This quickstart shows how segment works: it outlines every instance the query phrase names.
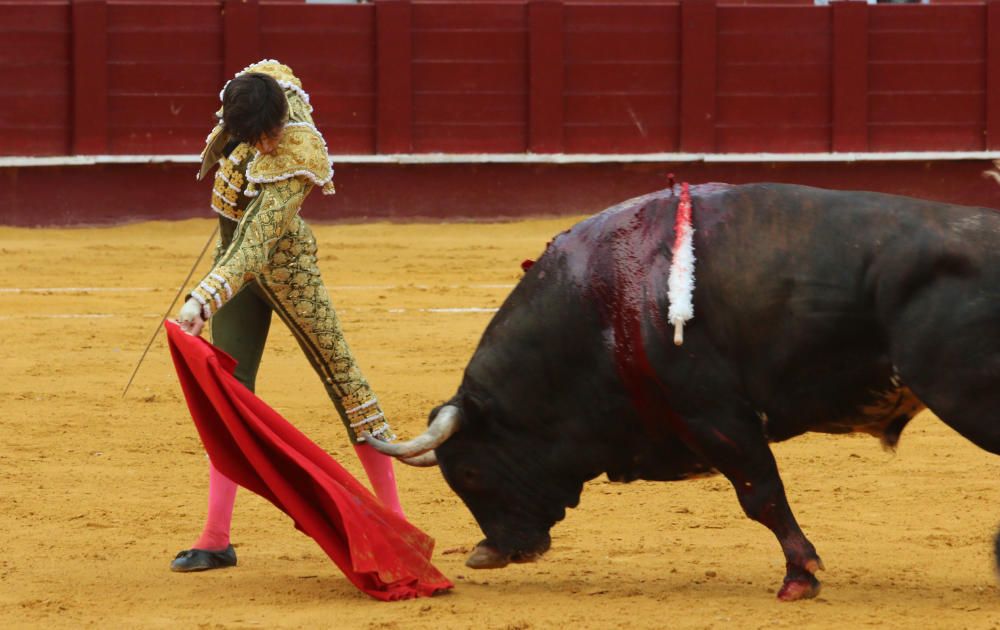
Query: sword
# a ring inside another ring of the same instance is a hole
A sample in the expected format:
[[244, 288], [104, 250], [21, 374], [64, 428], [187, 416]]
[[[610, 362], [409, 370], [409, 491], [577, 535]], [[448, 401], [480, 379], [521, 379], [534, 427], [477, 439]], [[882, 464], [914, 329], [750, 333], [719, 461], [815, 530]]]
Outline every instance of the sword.
[[172, 311], [177, 301], [183, 292], [209, 247], [214, 240], [219, 229], [218, 223], [191, 268], [187, 276], [180, 286], [175, 296], [155, 329], [139, 359], [122, 393], [122, 399], [124, 399], [138, 371], [155, 339], [167, 318]]

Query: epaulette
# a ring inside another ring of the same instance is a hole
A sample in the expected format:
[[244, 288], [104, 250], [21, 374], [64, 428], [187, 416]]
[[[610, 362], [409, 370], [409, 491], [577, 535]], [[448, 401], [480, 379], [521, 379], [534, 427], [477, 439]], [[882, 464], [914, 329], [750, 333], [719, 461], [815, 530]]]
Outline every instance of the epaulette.
[[323, 190], [323, 194], [331, 194], [335, 193], [332, 181], [333, 173], [325, 141], [320, 133], [312, 124], [303, 122], [290, 122], [285, 125], [281, 141], [275, 152], [268, 154], [257, 154], [248, 165], [247, 170], [248, 187], [244, 193], [248, 196], [257, 196], [259, 185], [285, 180], [294, 177], [304, 177]]

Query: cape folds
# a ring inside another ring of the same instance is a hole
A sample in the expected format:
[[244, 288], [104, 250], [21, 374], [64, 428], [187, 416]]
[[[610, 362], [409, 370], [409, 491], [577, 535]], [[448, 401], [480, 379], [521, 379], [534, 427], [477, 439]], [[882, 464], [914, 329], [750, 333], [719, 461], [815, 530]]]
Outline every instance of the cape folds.
[[451, 588], [453, 584], [430, 563], [434, 540], [385, 507], [331, 457], [236, 380], [232, 373], [237, 362], [204, 340], [184, 333], [175, 323], [168, 321], [166, 325], [170, 350], [187, 403], [206, 451], [217, 469], [233, 481], [270, 501], [294, 520], [296, 527], [314, 539], [355, 586], [378, 600], [394, 600], [425, 596]]

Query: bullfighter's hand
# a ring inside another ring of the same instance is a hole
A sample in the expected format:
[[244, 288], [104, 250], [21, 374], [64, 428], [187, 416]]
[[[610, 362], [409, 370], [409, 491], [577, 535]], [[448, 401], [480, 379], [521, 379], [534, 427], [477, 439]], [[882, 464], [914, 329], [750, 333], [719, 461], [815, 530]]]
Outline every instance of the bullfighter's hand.
[[202, 314], [202, 308], [200, 303], [194, 298], [189, 298], [181, 308], [178, 314], [177, 321], [181, 328], [185, 332], [193, 336], [199, 336], [205, 324]]

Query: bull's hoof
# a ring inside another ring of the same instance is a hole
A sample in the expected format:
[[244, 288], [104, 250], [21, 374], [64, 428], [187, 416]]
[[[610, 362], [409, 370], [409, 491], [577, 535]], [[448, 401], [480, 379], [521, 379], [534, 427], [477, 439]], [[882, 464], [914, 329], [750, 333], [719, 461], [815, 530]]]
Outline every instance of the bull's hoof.
[[810, 574], [793, 578], [786, 578], [776, 597], [781, 601], [794, 601], [813, 598], [819, 594], [821, 586], [818, 580]]
[[542, 554], [540, 553], [515, 553], [510, 556], [510, 561], [514, 563], [532, 563], [538, 561]]
[[502, 568], [508, 565], [510, 561], [510, 556], [502, 553], [491, 546], [486, 544], [479, 543], [467, 559], [465, 563], [467, 567], [475, 569], [489, 569]]

